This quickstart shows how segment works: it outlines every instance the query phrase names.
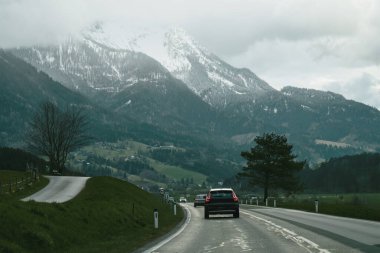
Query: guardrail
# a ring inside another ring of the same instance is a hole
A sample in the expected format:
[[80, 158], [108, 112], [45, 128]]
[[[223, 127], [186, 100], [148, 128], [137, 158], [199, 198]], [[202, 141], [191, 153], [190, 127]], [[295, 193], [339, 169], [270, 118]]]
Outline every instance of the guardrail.
[[[259, 202], [261, 203], [263, 202], [260, 202], [258, 197], [253, 197], [249, 198], [244, 198], [240, 200], [241, 205], [242, 204], [253, 205], [259, 206]], [[277, 201], [275, 197], [267, 197], [266, 201], [265, 202], [264, 206], [270, 206], [277, 207]], [[260, 200], [263, 201], [263, 199]]]

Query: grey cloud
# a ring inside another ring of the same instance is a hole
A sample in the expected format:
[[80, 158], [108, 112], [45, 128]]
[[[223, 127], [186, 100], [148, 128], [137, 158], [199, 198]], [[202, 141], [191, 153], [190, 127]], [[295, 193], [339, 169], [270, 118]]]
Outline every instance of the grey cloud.
[[367, 73], [363, 73], [362, 75], [346, 83], [334, 82], [325, 85], [324, 88], [328, 90], [333, 91], [337, 93], [343, 94], [346, 98], [355, 100], [356, 101], [361, 101], [366, 104], [380, 109], [380, 99], [379, 101], [380, 93], [380, 80], [372, 75]]
[[[380, 0], [320, 0], [316, 1], [294, 0], [194, 0], [190, 1], [186, 0], [62, 0], [0, 0], [0, 48], [4, 48], [42, 44], [59, 43], [70, 35], [75, 36], [85, 28], [97, 21], [122, 23], [127, 29], [136, 30], [136, 26], [150, 28], [174, 25], [182, 26], [202, 44], [211, 51], [236, 66], [249, 68], [272, 83], [277, 88], [289, 84], [320, 89], [330, 78], [337, 81], [340, 88], [328, 87], [344, 94], [353, 94], [355, 87], [370, 83], [375, 84], [367, 88], [372, 94], [361, 94], [360, 99], [371, 97], [371, 104], [379, 106], [372, 95], [378, 93], [378, 82], [364, 78], [349, 82], [346, 76], [352, 76], [351, 72], [361, 73], [361, 69], [366, 69], [380, 64], [380, 14]], [[380, 79], [380, 74], [373, 77]], [[333, 72], [340, 72], [335, 76]]]

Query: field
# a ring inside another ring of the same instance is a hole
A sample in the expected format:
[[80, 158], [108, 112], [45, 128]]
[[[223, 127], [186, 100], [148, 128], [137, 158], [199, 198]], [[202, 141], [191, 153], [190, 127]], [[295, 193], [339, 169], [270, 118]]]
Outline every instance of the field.
[[[0, 199], [8, 198], [9, 199], [17, 199], [22, 197], [27, 196], [37, 191], [47, 185], [48, 181], [46, 178], [41, 177], [37, 177], [35, 181], [30, 172], [12, 171], [4, 170], [0, 170]], [[16, 185], [15, 182], [19, 182]], [[11, 188], [10, 186], [11, 183]]]
[[[359, 194], [322, 194], [308, 195], [304, 194], [300, 195], [296, 195], [288, 198], [276, 198], [277, 207], [279, 207], [315, 212], [315, 200], [318, 200], [318, 209], [319, 213], [355, 218], [380, 221], [380, 193], [363, 193]], [[269, 199], [269, 207], [274, 205], [273, 199]], [[262, 201], [259, 205], [263, 205]]]
[[205, 181], [207, 177], [203, 174], [196, 172], [188, 170], [186, 170], [182, 168], [181, 167], [168, 165], [152, 159], [149, 159], [149, 164], [157, 171], [161, 173], [166, 175], [168, 177], [174, 179], [179, 180], [183, 178], [193, 178], [194, 182], [195, 183], [200, 184]]
[[[195, 184], [200, 184], [206, 181], [207, 176], [198, 172], [188, 170], [178, 166], [169, 165], [147, 157], [151, 147], [145, 144], [133, 141], [121, 141], [114, 143], [96, 143], [84, 148], [75, 154], [70, 160], [70, 167], [79, 168], [82, 166], [82, 161], [86, 160], [89, 154], [93, 154], [102, 158], [111, 160], [126, 159], [131, 159], [142, 156], [147, 160], [149, 165], [156, 171], [167, 176], [169, 178], [178, 181], [184, 178], [193, 178]], [[127, 179], [133, 182], [138, 183], [136, 175], [129, 175]], [[114, 173], [118, 173], [118, 169], [114, 167], [109, 167]], [[155, 149], [159, 149], [161, 147], [154, 147]], [[175, 149], [183, 150], [180, 147]]]
[[[66, 203], [58, 204], [37, 203], [33, 201], [23, 202], [18, 200], [20, 196], [12, 195], [0, 195], [0, 218], [1, 222], [0, 233], [0, 252], [130, 252], [143, 245], [147, 242], [166, 233], [182, 220], [184, 212], [179, 212], [174, 216], [170, 205], [165, 203], [157, 196], [152, 195], [127, 182], [108, 177], [95, 177], [88, 180], [84, 190], [74, 199]], [[155, 229], [153, 225], [153, 208], [159, 209], [159, 229]]]

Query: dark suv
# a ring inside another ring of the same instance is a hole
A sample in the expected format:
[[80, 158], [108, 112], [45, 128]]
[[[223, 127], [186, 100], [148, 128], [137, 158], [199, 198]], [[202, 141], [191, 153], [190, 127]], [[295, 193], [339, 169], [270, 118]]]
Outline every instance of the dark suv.
[[204, 215], [205, 219], [208, 219], [210, 214], [233, 214], [234, 219], [239, 217], [239, 200], [232, 188], [216, 188], [210, 190], [206, 197], [205, 202]]
[[196, 195], [196, 196], [194, 200], [194, 207], [200, 206], [204, 206], [205, 204], [205, 202], [206, 194], [200, 194]]

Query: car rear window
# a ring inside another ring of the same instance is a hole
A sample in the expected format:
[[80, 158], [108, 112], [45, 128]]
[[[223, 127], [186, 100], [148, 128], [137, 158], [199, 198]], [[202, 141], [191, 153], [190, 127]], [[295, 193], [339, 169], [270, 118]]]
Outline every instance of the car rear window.
[[206, 197], [206, 195], [198, 195], [197, 194], [196, 199], [205, 199]]
[[211, 196], [217, 198], [232, 198], [232, 191], [228, 191], [224, 190], [225, 191], [211, 191]]

